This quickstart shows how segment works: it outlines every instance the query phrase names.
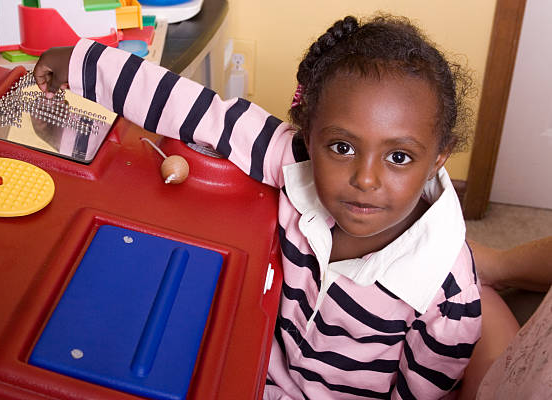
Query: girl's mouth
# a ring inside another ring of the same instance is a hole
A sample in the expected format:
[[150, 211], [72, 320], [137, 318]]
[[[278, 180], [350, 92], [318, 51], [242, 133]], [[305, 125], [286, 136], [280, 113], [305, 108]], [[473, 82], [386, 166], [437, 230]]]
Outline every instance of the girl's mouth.
[[374, 214], [383, 211], [383, 208], [367, 203], [363, 203], [344, 201], [343, 203], [349, 212], [356, 214]]

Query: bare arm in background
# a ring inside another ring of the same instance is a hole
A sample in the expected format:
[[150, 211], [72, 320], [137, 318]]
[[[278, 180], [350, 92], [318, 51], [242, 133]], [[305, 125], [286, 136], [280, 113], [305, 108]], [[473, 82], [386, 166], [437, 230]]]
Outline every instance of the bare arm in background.
[[[483, 325], [482, 338], [476, 347], [471, 361], [465, 372], [471, 380], [470, 385], [462, 393], [461, 400], [473, 399], [477, 393], [477, 400], [500, 399], [541, 399], [550, 398], [550, 387], [552, 387], [552, 364], [548, 361], [552, 350], [552, 333], [550, 329], [552, 318], [552, 290], [549, 289], [552, 281], [552, 236], [525, 243], [507, 250], [493, 250], [473, 242], [474, 255], [482, 283], [498, 288], [513, 287], [537, 291], [548, 291], [541, 304], [519, 331], [515, 333], [515, 322], [511, 320], [499, 295], [487, 286], [482, 287], [482, 305]], [[474, 382], [478, 384], [477, 392], [473, 386]]]
[[472, 241], [468, 242], [473, 250], [477, 269], [482, 283], [498, 289], [513, 287], [535, 291], [548, 291], [552, 282], [552, 236], [525, 243], [507, 250], [500, 250], [487, 247]]
[[[483, 285], [481, 293], [481, 300], [483, 321], [482, 328], [482, 336], [475, 348], [469, 364], [465, 371], [463, 384], [459, 396], [459, 400], [471, 400], [475, 397], [483, 378], [493, 363], [503, 355], [508, 346], [515, 338], [520, 327], [511, 311], [498, 293], [494, 289], [502, 289], [512, 287], [535, 291], [548, 291], [552, 281], [552, 236], [525, 243], [507, 250], [501, 250], [487, 247], [473, 241], [468, 241], [474, 255], [477, 271]], [[487, 386], [497, 385], [505, 378], [495, 371], [498, 377], [494, 375]], [[496, 397], [484, 396], [480, 399], [488, 399]], [[511, 399], [518, 397], [507, 397]]]

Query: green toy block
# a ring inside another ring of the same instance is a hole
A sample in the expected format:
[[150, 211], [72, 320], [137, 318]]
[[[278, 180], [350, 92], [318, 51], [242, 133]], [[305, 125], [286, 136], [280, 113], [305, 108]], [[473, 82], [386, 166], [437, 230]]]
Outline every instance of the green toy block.
[[40, 8], [40, 1], [38, 0], [23, 0], [22, 3], [23, 6], [29, 7]]
[[[83, 0], [85, 10], [88, 11], [109, 10], [121, 7], [121, 4], [119, 0]], [[76, 1], [72, 0], [70, 1]]]
[[155, 26], [156, 24], [156, 19], [155, 15], [144, 15], [142, 16], [143, 26]]
[[36, 61], [40, 57], [27, 54], [19, 50], [11, 50], [13, 51], [8, 51], [2, 52], [2, 56], [7, 60], [11, 62], [15, 62]]

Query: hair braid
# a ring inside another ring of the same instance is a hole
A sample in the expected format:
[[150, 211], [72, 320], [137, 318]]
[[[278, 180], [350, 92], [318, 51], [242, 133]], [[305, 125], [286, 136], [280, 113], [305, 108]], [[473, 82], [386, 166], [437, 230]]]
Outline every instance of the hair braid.
[[296, 75], [298, 83], [302, 88], [302, 101], [298, 106], [291, 109], [290, 112], [292, 120], [298, 119], [302, 120], [301, 116], [305, 114], [303, 108], [308, 106], [310, 96], [312, 95], [311, 90], [312, 84], [315, 79], [313, 72], [317, 70], [317, 63], [329, 64], [333, 62], [333, 59], [324, 57], [336, 44], [345, 39], [356, 31], [359, 27], [357, 19], [351, 16], [347, 16], [343, 20], [339, 20], [322, 35], [311, 45], [304, 58], [299, 65], [297, 75]]

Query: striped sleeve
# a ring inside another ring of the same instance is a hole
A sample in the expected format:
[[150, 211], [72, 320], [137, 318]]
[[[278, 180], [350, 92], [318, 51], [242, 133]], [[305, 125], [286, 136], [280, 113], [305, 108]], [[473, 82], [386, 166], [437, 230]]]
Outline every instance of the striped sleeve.
[[441, 398], [451, 391], [462, 377], [476, 344], [481, 334], [481, 308], [478, 285], [471, 268], [472, 260], [466, 245], [455, 266], [442, 285], [441, 290], [429, 310], [414, 320], [407, 334], [399, 364], [399, 369], [395, 386], [392, 396], [393, 399], [436, 399]]
[[239, 98], [223, 100], [213, 91], [195, 82], [175, 74], [162, 67], [150, 63], [135, 55], [82, 38], [74, 48], [69, 67], [69, 85], [72, 91], [86, 98], [99, 103], [147, 130], [188, 143], [192, 142], [211, 146], [253, 178], [261, 182], [278, 187], [282, 186], [281, 166], [295, 161], [292, 146], [293, 131], [290, 126], [249, 101]]

